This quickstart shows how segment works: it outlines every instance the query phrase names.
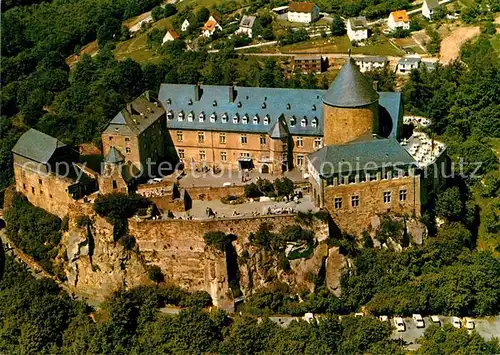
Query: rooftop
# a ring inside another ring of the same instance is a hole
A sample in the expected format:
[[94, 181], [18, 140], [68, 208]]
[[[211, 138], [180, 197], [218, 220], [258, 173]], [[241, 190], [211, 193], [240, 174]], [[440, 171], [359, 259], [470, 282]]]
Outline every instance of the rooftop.
[[392, 17], [395, 22], [409, 22], [409, 18], [407, 13], [406, 10], [397, 10], [399, 11], [395, 11], [391, 12], [390, 16]]
[[361, 57], [356, 57], [354, 58], [356, 62], [377, 62], [384, 63], [388, 61], [388, 58], [384, 56], [363, 56]]
[[107, 133], [111, 133], [132, 134], [139, 135], [151, 125], [157, 121], [161, 116], [165, 114], [165, 110], [152, 92], [147, 91], [130, 103], [113, 118], [104, 132]]
[[114, 146], [112, 147], [111, 147], [107, 155], [104, 160], [105, 163], [116, 164], [121, 162], [125, 162], [124, 157]]
[[58, 148], [65, 147], [66, 145], [57, 139], [44, 133], [32, 128], [30, 129], [21, 136], [15, 145], [12, 150], [13, 153], [40, 163], [47, 163]]
[[335, 80], [331, 85], [323, 99], [324, 103], [331, 106], [342, 107], [358, 107], [368, 105], [377, 101], [379, 97], [373, 86], [361, 73], [353, 58], [349, 57], [348, 61], [342, 68]]
[[438, 0], [424, 0], [424, 1], [427, 5], [427, 7], [431, 10], [436, 8], [439, 7], [439, 3]]
[[288, 8], [290, 12], [295, 12], [310, 13], [312, 12], [315, 5], [315, 3], [313, 2], [290, 2]]
[[356, 17], [352, 17], [348, 19], [350, 26], [353, 30], [359, 30], [366, 29], [367, 27], [367, 21], [365, 16], [360, 16]]
[[180, 35], [175, 31], [171, 29], [170, 28], [167, 32], [173, 37], [171, 38], [178, 39], [180, 38]]
[[421, 58], [419, 57], [403, 57], [398, 60], [398, 64], [415, 64], [420, 62], [421, 60]]
[[248, 28], [252, 29], [256, 19], [256, 18], [257, 17], [253, 16], [244, 15], [241, 20], [240, 23], [240, 27]]

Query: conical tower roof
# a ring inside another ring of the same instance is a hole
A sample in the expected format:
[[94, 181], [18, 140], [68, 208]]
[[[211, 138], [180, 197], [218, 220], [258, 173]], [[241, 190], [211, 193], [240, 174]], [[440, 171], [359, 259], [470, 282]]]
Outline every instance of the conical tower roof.
[[287, 137], [289, 134], [289, 132], [284, 121], [283, 121], [280, 116], [269, 132], [270, 137], [273, 138], [279, 139]]
[[119, 163], [124, 162], [124, 158], [122, 154], [113, 146], [114, 147], [111, 147], [106, 157], [105, 158], [105, 163], [115, 164]]
[[358, 107], [368, 105], [378, 100], [379, 96], [367, 79], [362, 75], [353, 58], [349, 57], [348, 61], [342, 68], [335, 80], [331, 85], [323, 99], [324, 103], [331, 106], [342, 107]]

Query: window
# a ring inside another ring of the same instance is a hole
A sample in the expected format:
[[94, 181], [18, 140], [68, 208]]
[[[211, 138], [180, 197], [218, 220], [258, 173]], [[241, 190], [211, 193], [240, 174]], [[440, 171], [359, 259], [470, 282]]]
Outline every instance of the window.
[[376, 181], [377, 179], [377, 173], [375, 173], [373, 172], [369, 174], [369, 181]]
[[185, 155], [184, 149], [180, 149], [179, 148], [178, 153], [180, 159], [184, 159]]
[[112, 141], [113, 140], [113, 136], [109, 136], [109, 140]]
[[296, 121], [295, 117], [292, 117], [290, 120], [290, 126], [293, 127], [296, 125]]
[[311, 126], [314, 128], [316, 128], [318, 124], [318, 120], [315, 116], [315, 119], [314, 117], [311, 123]]
[[35, 191], [35, 188], [33, 187], [31, 187], [32, 192], [34, 195]]
[[200, 150], [202, 151], [199, 151], [199, 156], [201, 161], [205, 161], [206, 159], [206, 152], [204, 150]]
[[184, 116], [183, 112], [179, 112], [178, 117], [178, 121], [183, 121], [184, 117]]
[[244, 158], [248, 158], [250, 157], [250, 153], [246, 152], [242, 153], [240, 153], [240, 157]]
[[304, 156], [302, 155], [298, 155], [297, 158], [297, 165], [299, 166], [303, 166], [304, 164]]
[[342, 198], [340, 197], [336, 197], [334, 200], [334, 208], [337, 209], [341, 209], [342, 207]]
[[317, 149], [321, 148], [322, 144], [322, 138], [315, 138], [314, 143], [314, 148]]
[[245, 114], [242, 119], [242, 123], [245, 124], [249, 123], [248, 122], [248, 115]]
[[26, 190], [26, 185], [27, 184], [23, 183], [23, 190]]
[[358, 207], [359, 205], [359, 195], [354, 195], [352, 196], [351, 197], [351, 206], [354, 207]]
[[241, 137], [241, 144], [247, 144], [247, 136], [246, 134], [242, 134]]
[[172, 120], [173, 118], [173, 113], [174, 112], [170, 111], [167, 113], [167, 118], [168, 120]]
[[215, 112], [211, 114], [210, 118], [210, 122], [213, 123], [216, 121], [216, 114]]
[[307, 125], [307, 119], [304, 117], [301, 121], [301, 127], [306, 127]]
[[356, 176], [352, 174], [348, 176], [348, 183], [351, 184], [356, 182]]
[[205, 139], [204, 139], [205, 137], [204, 132], [198, 132], [198, 143], [204, 143]]
[[391, 192], [389, 191], [385, 192], [384, 193], [384, 203], [390, 203], [391, 201]]
[[261, 135], [260, 138], [260, 143], [261, 145], [265, 145], [266, 143], [266, 137], [263, 135]]
[[126, 143], [130, 142], [130, 138], [129, 137], [125, 137], [125, 142], [128, 142]]
[[131, 149], [128, 147], [126, 147], [126, 153], [129, 154], [131, 153]]
[[181, 131], [177, 131], [177, 140], [178, 142], [182, 142], [183, 140], [183, 132]]
[[43, 195], [43, 190], [40, 190], [40, 194]]
[[227, 152], [222, 152], [220, 153], [221, 161], [226, 162], [227, 160]]
[[113, 189], [117, 189], [117, 184], [116, 180], [112, 180], [112, 187]]
[[194, 117], [194, 113], [191, 111], [188, 115], [188, 122], [193, 122]]
[[199, 122], [204, 122], [205, 118], [205, 116], [204, 112], [201, 112], [199, 116]]
[[42, 184], [42, 179], [39, 179], [39, 184], [42, 185], [43, 183]]
[[315, 111], [316, 111], [316, 106], [314, 103], [312, 106], [312, 110]]
[[234, 124], [238, 123], [239, 119], [239, 115], [237, 114], [236, 113], [233, 117], [233, 122]]
[[297, 147], [303, 147], [304, 145], [303, 138], [304, 137], [300, 136], [298, 137], [297, 138]]
[[219, 137], [220, 144], [225, 144], [226, 142], [226, 135], [225, 133], [221, 133], [220, 132]]
[[256, 125], [259, 123], [259, 118], [257, 115], [253, 117], [253, 124]]
[[267, 114], [264, 118], [264, 122], [263, 120], [264, 125], [269, 125], [270, 121], [270, 118]]
[[399, 192], [399, 198], [400, 202], [403, 202], [407, 200], [407, 190], [405, 189], [401, 189]]
[[227, 123], [228, 121], [228, 117], [227, 113], [224, 113], [221, 118], [222, 123]]

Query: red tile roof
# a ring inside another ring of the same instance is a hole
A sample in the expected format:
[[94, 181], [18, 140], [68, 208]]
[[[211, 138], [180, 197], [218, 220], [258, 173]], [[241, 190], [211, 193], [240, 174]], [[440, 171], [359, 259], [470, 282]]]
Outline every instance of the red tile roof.
[[395, 22], [408, 22], [409, 20], [406, 10], [401, 10], [397, 11], [391, 12], [391, 16], [392, 16]]
[[289, 11], [295, 12], [310, 13], [312, 12], [315, 5], [315, 3], [313, 2], [291, 2], [289, 5]]
[[180, 38], [180, 36], [176, 31], [169, 29], [168, 32], [172, 37], [175, 40]]

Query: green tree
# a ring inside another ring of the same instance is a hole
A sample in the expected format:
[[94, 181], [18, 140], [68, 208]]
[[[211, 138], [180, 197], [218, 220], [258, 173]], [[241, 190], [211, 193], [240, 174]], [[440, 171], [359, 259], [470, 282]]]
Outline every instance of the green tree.
[[344, 20], [338, 15], [334, 14], [336, 15], [332, 15], [331, 31], [332, 35], [339, 36], [345, 35], [347, 31], [346, 28]]

